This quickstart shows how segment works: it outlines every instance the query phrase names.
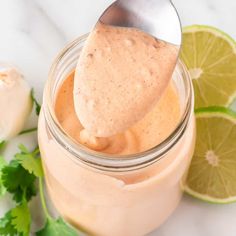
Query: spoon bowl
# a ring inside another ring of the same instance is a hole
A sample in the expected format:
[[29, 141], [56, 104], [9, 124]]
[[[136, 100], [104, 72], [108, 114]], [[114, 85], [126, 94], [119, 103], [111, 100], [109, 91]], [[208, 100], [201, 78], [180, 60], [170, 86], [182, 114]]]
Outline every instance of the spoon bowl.
[[173, 4], [170, 0], [117, 0], [106, 9], [102, 15], [99, 20], [103, 23], [108, 25], [124, 27], [130, 27], [137, 28], [153, 36], [158, 39], [162, 40], [175, 45], [181, 45], [182, 37], [181, 25], [179, 17], [177, 12]]

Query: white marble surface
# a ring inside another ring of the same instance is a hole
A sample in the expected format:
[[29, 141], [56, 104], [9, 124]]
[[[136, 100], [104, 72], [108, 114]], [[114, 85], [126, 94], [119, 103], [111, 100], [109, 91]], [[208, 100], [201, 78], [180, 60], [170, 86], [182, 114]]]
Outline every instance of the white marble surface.
[[[78, 36], [89, 31], [99, 15], [112, 0], [4, 0], [0, 0], [0, 27], [1, 31], [0, 40], [0, 61], [4, 61], [10, 62], [18, 66], [23, 72], [29, 82], [35, 89], [37, 96], [41, 101], [42, 91], [51, 62], [61, 48]], [[226, 205], [213, 205], [201, 202], [192, 198], [185, 196], [177, 210], [164, 225], [154, 232], [152, 236], [223, 236], [236, 236], [236, 204]], [[236, 38], [236, 0], [173, 0], [179, 12], [183, 25], [198, 24], [206, 24], [218, 27]], [[27, 143], [29, 147], [34, 146], [36, 142], [36, 135], [21, 136], [21, 142]], [[14, 139], [8, 147], [7, 156], [9, 157], [16, 150], [15, 146], [19, 139]], [[9, 199], [2, 199], [0, 203], [0, 210], [2, 214], [10, 205]], [[29, 126], [36, 122], [32, 118]]]

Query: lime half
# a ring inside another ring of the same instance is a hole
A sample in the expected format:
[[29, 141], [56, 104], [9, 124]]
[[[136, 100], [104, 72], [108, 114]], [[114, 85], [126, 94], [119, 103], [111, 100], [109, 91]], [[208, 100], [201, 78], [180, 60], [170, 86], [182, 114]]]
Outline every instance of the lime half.
[[185, 191], [193, 196], [209, 202], [218, 203], [228, 203], [236, 200], [236, 113], [226, 108], [216, 107], [209, 108], [201, 108], [196, 111], [197, 137], [195, 150], [188, 174], [185, 186]]
[[212, 27], [195, 25], [187, 27], [183, 30], [183, 41], [181, 53], [181, 58], [186, 65], [188, 69], [193, 82], [195, 93], [195, 108], [211, 106], [228, 106], [233, 101], [236, 96], [236, 45], [235, 41], [223, 32]]

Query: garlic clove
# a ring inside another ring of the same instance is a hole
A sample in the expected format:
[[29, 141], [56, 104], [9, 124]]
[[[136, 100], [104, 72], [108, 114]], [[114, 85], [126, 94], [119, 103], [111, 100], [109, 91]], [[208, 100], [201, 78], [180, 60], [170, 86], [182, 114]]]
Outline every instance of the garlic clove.
[[19, 71], [19, 70], [14, 67], [10, 65], [1, 63], [0, 66], [0, 109], [1, 113], [0, 118], [0, 140], [7, 140], [17, 135], [22, 129], [25, 123], [25, 121], [29, 115], [32, 109], [31, 89], [28, 83], [24, 79], [23, 75]]

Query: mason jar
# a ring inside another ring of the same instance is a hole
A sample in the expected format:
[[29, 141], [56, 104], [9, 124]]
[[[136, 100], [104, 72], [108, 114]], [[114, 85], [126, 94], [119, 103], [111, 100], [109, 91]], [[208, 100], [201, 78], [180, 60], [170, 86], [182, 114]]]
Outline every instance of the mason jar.
[[151, 149], [141, 153], [125, 156], [116, 156], [90, 151], [70, 138], [62, 129], [56, 117], [54, 109], [55, 101], [58, 90], [63, 82], [75, 68], [82, 48], [88, 35], [84, 35], [70, 44], [61, 52], [52, 65], [44, 92], [43, 103], [39, 121], [38, 137], [45, 175], [47, 191], [54, 206], [64, 219], [74, 226], [85, 231], [90, 235], [113, 236], [143, 236], [157, 228], [168, 218], [178, 205], [181, 200], [186, 173], [193, 153], [195, 141], [195, 122], [193, 109], [194, 105], [193, 92], [191, 81], [184, 65], [179, 60], [172, 77], [177, 89], [180, 98], [181, 108], [181, 118], [177, 126], [163, 142]]

